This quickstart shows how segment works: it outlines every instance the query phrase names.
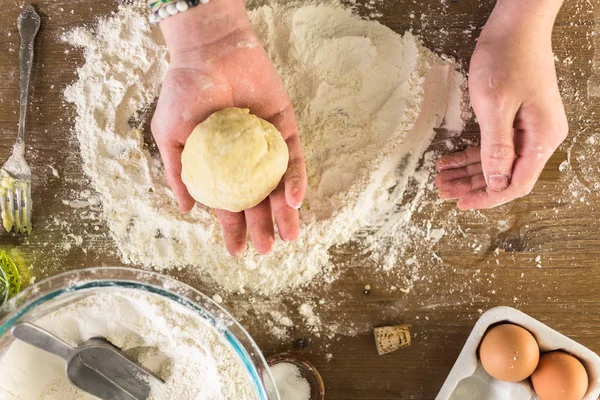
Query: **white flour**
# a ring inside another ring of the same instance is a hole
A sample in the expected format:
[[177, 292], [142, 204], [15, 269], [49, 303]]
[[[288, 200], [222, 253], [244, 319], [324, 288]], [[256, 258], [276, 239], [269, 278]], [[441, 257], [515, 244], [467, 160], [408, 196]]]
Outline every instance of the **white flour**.
[[454, 67], [426, 49], [409, 32], [402, 36], [376, 22], [362, 20], [342, 7], [321, 5], [292, 8], [280, 6], [263, 7], [250, 12], [251, 21], [283, 79], [295, 105], [308, 169], [309, 187], [301, 213], [302, 234], [295, 243], [277, 242], [272, 254], [262, 257], [250, 248], [242, 258], [231, 258], [225, 250], [217, 221], [210, 210], [198, 206], [189, 214], [181, 215], [166, 183], [160, 161], [152, 156], [144, 144], [138, 113], [154, 101], [167, 66], [166, 50], [161, 43], [159, 31], [149, 26], [144, 13], [131, 6], [124, 7], [113, 17], [99, 22], [94, 34], [85, 28], [76, 29], [65, 37], [70, 43], [85, 48], [86, 62], [78, 71], [79, 78], [64, 94], [77, 107], [76, 132], [80, 145], [85, 170], [102, 199], [105, 217], [124, 262], [162, 270], [170, 268], [193, 268], [229, 291], [253, 290], [265, 295], [306, 284], [322, 273], [331, 278], [332, 265], [327, 251], [335, 245], [348, 242], [359, 229], [369, 226], [396, 226], [407, 219], [382, 217], [396, 212], [396, 205], [402, 198], [409, 179], [447, 111], [451, 111], [448, 122], [454, 130], [459, 125], [457, 101], [462, 77]]
[[[92, 295], [72, 303], [34, 322], [75, 347], [92, 337], [104, 337], [161, 377], [166, 384], [152, 384], [151, 400], [168, 400], [195, 399], [199, 400], [236, 399], [255, 399], [249, 376], [235, 352], [221, 337], [219, 333], [204, 320], [173, 301], [155, 295], [116, 291]], [[0, 392], [3, 400], [92, 400], [96, 398], [80, 391], [69, 383], [65, 370], [65, 363], [61, 358], [44, 352], [17, 340], [0, 360]]]

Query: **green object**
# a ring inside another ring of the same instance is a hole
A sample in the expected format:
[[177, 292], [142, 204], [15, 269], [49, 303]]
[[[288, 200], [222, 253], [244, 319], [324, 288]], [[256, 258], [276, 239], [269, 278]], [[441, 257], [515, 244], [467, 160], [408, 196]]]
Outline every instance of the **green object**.
[[22, 285], [22, 279], [14, 260], [3, 250], [0, 250], [0, 304], [6, 303], [6, 301], [20, 292]]

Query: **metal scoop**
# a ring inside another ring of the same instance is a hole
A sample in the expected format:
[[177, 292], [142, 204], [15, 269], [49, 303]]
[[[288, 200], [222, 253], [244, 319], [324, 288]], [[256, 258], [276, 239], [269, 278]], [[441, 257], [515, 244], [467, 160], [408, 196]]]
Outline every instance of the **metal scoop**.
[[118, 348], [106, 340], [101, 338], [89, 339], [77, 348], [72, 347], [48, 332], [34, 325], [27, 323], [20, 323], [12, 328], [12, 336], [35, 347], [63, 358], [67, 363], [66, 373], [71, 383], [84, 391], [101, 399], [108, 400], [147, 400], [151, 390], [150, 383], [153, 379], [162, 383], [161, 379], [148, 370], [132, 360]]

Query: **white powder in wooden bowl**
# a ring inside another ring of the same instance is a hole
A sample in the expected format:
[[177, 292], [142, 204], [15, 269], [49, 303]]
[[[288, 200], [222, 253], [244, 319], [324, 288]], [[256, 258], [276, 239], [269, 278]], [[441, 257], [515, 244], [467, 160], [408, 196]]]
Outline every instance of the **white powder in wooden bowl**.
[[280, 395], [281, 400], [311, 400], [311, 387], [308, 381], [303, 377], [299, 368], [297, 365], [287, 362], [282, 362], [274, 365], [270, 368], [276, 386]]
[[[400, 35], [377, 22], [364, 20], [341, 6], [329, 5], [295, 7], [275, 5], [261, 7], [250, 12], [250, 18], [262, 43], [274, 62], [290, 94], [297, 113], [301, 139], [307, 162], [309, 187], [301, 212], [302, 234], [296, 242], [288, 243], [278, 240], [272, 253], [264, 257], [249, 248], [243, 257], [233, 258], [226, 252], [218, 224], [211, 210], [198, 206], [190, 213], [181, 216], [166, 181], [160, 159], [151, 154], [144, 142], [139, 113], [154, 101], [167, 67], [167, 53], [158, 30], [148, 24], [145, 10], [129, 5], [110, 18], [99, 21], [96, 29], [78, 28], [66, 35], [64, 39], [85, 50], [85, 63], [78, 71], [78, 80], [66, 90], [65, 97], [78, 108], [75, 128], [86, 173], [102, 199], [105, 217], [123, 262], [156, 269], [192, 268], [227, 291], [272, 294], [307, 284], [320, 275], [330, 279], [332, 266], [328, 252], [331, 247], [349, 241], [362, 227], [379, 225], [380, 216], [396, 212], [409, 180], [448, 110], [452, 113], [447, 119], [456, 129], [460, 108], [457, 104], [463, 79], [453, 64], [429, 52], [411, 33]], [[182, 117], [194, 110], [182, 110]]]

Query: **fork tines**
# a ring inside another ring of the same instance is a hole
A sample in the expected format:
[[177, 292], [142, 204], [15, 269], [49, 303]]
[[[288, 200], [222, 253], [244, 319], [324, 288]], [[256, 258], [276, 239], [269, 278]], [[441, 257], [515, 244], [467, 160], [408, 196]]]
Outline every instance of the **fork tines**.
[[0, 186], [0, 201], [2, 221], [4, 227], [9, 233], [14, 228], [16, 233], [30, 234], [32, 229], [31, 216], [31, 185], [29, 181], [14, 178], [4, 170], [1, 170], [2, 180]]

